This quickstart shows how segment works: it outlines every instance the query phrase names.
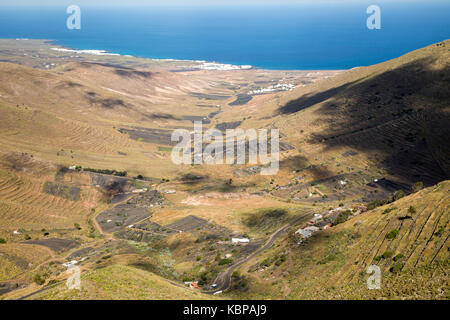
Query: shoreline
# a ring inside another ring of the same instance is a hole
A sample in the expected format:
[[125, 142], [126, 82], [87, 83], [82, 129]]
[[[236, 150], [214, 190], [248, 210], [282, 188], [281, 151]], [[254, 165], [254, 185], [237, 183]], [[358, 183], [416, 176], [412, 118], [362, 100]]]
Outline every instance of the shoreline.
[[193, 63], [192, 64], [193, 71], [236, 71], [255, 70], [287, 72], [298, 72], [307, 71], [311, 72], [318, 71], [345, 71], [351, 69], [317, 69], [319, 68], [310, 69], [306, 68], [302, 69], [285, 69], [261, 67], [253, 65], [243, 65], [204, 60], [183, 59], [171, 58], [156, 58], [134, 55], [122, 54], [102, 49], [81, 49], [69, 47], [54, 39], [21, 38], [3, 38], [2, 40], [29, 41], [39, 41], [49, 45], [49, 49], [56, 52], [64, 53], [69, 53], [89, 55], [100, 57], [124, 57], [149, 60], [155, 62]]

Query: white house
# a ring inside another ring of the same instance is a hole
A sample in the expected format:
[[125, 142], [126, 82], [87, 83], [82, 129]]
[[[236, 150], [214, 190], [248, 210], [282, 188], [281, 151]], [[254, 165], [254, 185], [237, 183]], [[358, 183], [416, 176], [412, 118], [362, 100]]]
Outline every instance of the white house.
[[72, 260], [72, 261], [64, 263], [61, 265], [67, 268], [71, 267], [77, 264], [79, 262], [76, 260]]
[[144, 188], [140, 189], [136, 189], [131, 192], [133, 193], [140, 193], [147, 192], [148, 190], [147, 188]]
[[301, 237], [302, 239], [306, 239], [311, 237], [313, 233], [314, 233], [320, 230], [320, 228], [313, 226], [308, 226], [310, 227], [302, 228], [300, 229], [295, 232], [295, 235]]
[[316, 232], [320, 230], [321, 229], [315, 226], [310, 226], [305, 228], [304, 229], [304, 230], [309, 231], [312, 233]]
[[306, 239], [310, 237], [311, 237], [312, 234], [313, 233], [309, 231], [304, 229], [300, 229], [295, 232], [296, 237], [297, 236], [300, 236], [301, 238]]
[[310, 223], [314, 223], [313, 224], [323, 219], [323, 216], [319, 214], [316, 214], [310, 221]]
[[247, 238], [232, 238], [232, 243], [235, 244], [239, 244], [248, 243], [251, 241]]

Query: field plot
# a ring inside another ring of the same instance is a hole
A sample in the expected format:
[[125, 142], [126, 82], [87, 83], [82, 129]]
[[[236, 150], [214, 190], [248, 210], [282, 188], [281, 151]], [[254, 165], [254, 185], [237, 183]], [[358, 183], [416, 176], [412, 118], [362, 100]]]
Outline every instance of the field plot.
[[75, 223], [86, 225], [86, 218], [99, 197], [99, 193], [89, 186], [79, 186], [48, 182], [55, 178], [56, 170], [47, 170], [43, 173], [35, 174], [40, 167], [28, 166], [18, 161], [12, 164], [18, 169], [10, 171], [3, 169], [12, 163], [8, 162], [0, 167], [0, 218], [2, 222], [0, 226], [0, 233], [8, 233], [11, 238], [14, 230], [22, 229], [22, 234], [31, 231], [40, 230], [44, 228], [48, 230], [61, 229], [72, 229]]
[[66, 185], [55, 183], [49, 182], [45, 182], [43, 189], [43, 192], [56, 196], [58, 196], [69, 200], [76, 201], [79, 199], [80, 189], [79, 187], [71, 187]]
[[186, 217], [171, 224], [165, 226], [165, 228], [168, 228], [174, 230], [182, 231], [184, 232], [199, 228], [200, 228], [208, 222], [207, 220], [194, 216], [191, 215]]
[[51, 257], [51, 251], [47, 248], [31, 244], [9, 243], [0, 246], [0, 281], [3, 281], [12, 279], [26, 271], [31, 270], [36, 265]]
[[105, 211], [98, 215], [96, 219], [99, 224], [104, 232], [108, 233], [112, 233], [137, 223], [150, 217], [151, 215], [149, 211], [145, 208], [136, 208], [134, 205], [123, 204], [115, 206], [117, 207]]
[[56, 252], [60, 252], [68, 250], [76, 247], [80, 244], [77, 241], [65, 239], [51, 238], [48, 239], [32, 240], [24, 242], [26, 244], [31, 244], [43, 246], [48, 248]]
[[184, 287], [174, 285], [163, 278], [152, 273], [129, 266], [115, 265], [104, 268], [90, 271], [83, 275], [81, 280], [83, 284], [81, 291], [75, 290], [67, 290], [66, 286], [62, 285], [45, 292], [32, 297], [32, 299], [46, 299], [65, 300], [70, 299], [74, 300], [93, 299], [109, 299], [113, 300], [120, 299], [135, 299], [144, 300], [153, 299], [157, 300], [162, 299], [191, 299], [195, 300], [200, 299], [213, 299], [213, 296], [207, 296]]

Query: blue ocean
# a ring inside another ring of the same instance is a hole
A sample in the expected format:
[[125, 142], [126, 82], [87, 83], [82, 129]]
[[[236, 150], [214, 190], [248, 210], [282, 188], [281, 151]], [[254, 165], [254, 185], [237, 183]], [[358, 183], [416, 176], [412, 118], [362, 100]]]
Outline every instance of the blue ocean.
[[396, 1], [380, 3], [381, 15], [381, 30], [369, 30], [365, 23], [369, 16], [366, 12], [367, 7], [375, 1], [358, 1], [345, 4], [332, 2], [317, 4], [307, 2], [295, 5], [172, 7], [81, 7], [81, 30], [69, 30], [66, 26], [67, 15], [65, 7], [28, 7], [0, 6], [0, 38], [23, 38], [52, 39], [58, 44], [75, 49], [99, 49], [121, 54], [152, 58], [199, 60], [240, 65], [248, 65], [268, 69], [343, 69], [379, 63], [433, 43], [450, 38], [450, 1]]

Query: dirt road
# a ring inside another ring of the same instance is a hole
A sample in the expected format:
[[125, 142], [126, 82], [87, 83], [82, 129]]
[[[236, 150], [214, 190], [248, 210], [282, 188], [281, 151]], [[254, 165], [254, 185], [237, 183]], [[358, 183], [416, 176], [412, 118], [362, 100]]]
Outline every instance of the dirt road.
[[232, 274], [236, 269], [252, 259], [262, 252], [272, 247], [273, 243], [284, 233], [291, 227], [300, 223], [305, 220], [309, 217], [309, 212], [308, 214], [295, 220], [279, 229], [271, 235], [264, 245], [258, 249], [250, 255], [240, 260], [231, 266], [225, 271], [219, 274], [215, 280], [215, 284], [217, 284], [217, 288], [212, 291], [205, 291], [202, 293], [208, 294], [212, 294], [226, 290], [230, 287]]

